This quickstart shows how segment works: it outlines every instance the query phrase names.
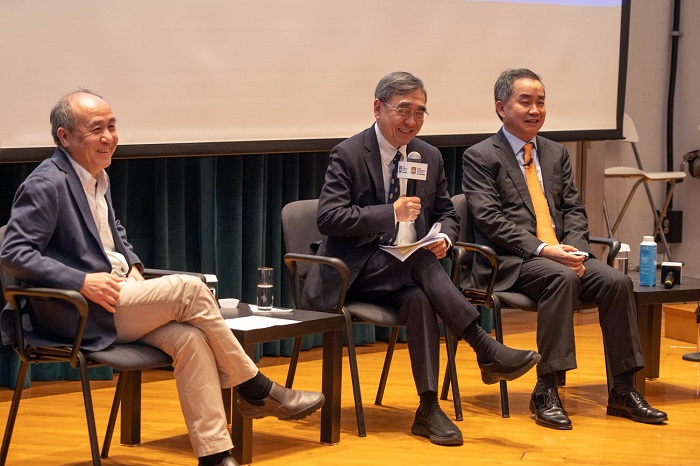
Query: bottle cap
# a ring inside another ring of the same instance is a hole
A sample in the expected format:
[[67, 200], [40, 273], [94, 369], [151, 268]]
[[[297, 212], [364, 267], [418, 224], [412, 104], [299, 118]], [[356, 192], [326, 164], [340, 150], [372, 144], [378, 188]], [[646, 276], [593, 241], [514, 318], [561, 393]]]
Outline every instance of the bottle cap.
[[648, 242], [654, 242], [654, 236], [644, 236], [643, 239], [643, 241]]
[[631, 252], [631, 250], [629, 244], [625, 243], [621, 243], [620, 247], [619, 252], [627, 252], [627, 253]]

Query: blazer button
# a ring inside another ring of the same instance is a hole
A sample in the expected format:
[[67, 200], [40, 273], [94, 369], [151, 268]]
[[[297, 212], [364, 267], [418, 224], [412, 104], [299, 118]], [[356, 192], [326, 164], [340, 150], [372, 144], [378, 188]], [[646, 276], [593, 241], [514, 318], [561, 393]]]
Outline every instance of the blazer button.
[[536, 222], [534, 220], [532, 223], [531, 221], [531, 226], [534, 227], [536, 226]]
[[356, 272], [360, 272], [361, 270], [361, 266], [360, 268], [359, 266], [355, 268]]

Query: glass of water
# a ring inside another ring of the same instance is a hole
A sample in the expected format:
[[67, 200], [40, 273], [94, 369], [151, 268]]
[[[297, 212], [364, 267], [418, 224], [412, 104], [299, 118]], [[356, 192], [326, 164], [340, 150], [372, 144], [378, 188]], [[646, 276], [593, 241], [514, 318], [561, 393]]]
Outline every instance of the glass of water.
[[271, 310], [273, 306], [274, 292], [273, 276], [274, 278], [273, 268], [269, 267], [259, 267], [258, 269], [257, 299], [257, 306], [259, 310]]

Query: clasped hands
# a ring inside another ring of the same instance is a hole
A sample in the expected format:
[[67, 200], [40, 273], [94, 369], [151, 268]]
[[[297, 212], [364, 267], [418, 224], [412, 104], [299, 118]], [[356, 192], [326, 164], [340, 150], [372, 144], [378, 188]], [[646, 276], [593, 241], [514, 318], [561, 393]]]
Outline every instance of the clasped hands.
[[576, 247], [564, 244], [557, 244], [559, 245], [545, 246], [540, 252], [540, 256], [548, 258], [560, 263], [568, 267], [577, 273], [578, 277], [581, 278], [584, 274], [586, 269], [583, 263], [586, 257], [572, 254], [569, 253], [572, 252], [578, 251]]
[[133, 265], [128, 277], [122, 277], [105, 272], [90, 273], [86, 274], [80, 293], [90, 300], [112, 313], [116, 312], [115, 306], [118, 300], [122, 282], [130, 278], [139, 281], [144, 279], [138, 269]]

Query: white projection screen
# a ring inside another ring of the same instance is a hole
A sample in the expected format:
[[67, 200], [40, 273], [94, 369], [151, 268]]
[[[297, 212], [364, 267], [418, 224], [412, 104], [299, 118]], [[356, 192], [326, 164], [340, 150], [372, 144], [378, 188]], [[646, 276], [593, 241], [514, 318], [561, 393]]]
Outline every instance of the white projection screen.
[[288, 152], [324, 150], [373, 123], [372, 103], [374, 88], [381, 75], [397, 70], [409, 71], [426, 81], [429, 114], [420, 136], [438, 146], [470, 145], [501, 127], [493, 104], [493, 82], [505, 68], [527, 67], [541, 75], [547, 90], [548, 114], [544, 132], [560, 141], [619, 138], [623, 113], [630, 0], [146, 0], [1, 0], [0, 5], [0, 162], [42, 159], [52, 145], [47, 114], [60, 95], [82, 86], [105, 96], [117, 116], [121, 142], [116, 156], [166, 156]]

